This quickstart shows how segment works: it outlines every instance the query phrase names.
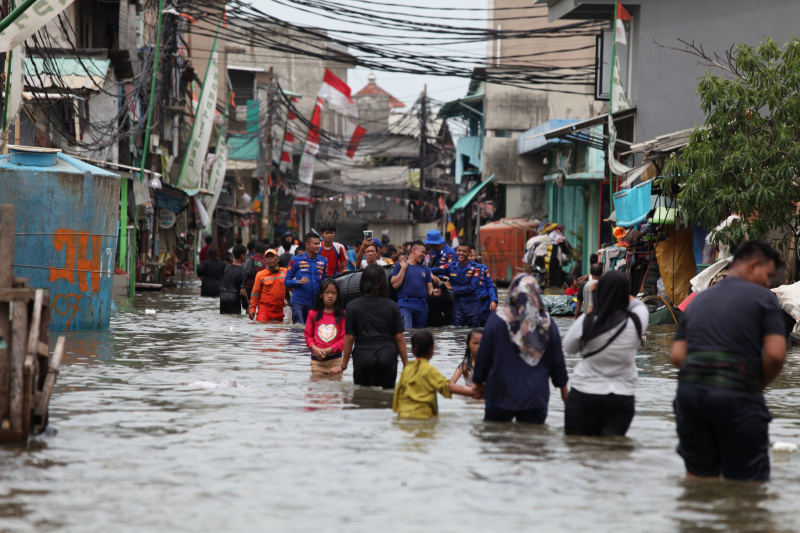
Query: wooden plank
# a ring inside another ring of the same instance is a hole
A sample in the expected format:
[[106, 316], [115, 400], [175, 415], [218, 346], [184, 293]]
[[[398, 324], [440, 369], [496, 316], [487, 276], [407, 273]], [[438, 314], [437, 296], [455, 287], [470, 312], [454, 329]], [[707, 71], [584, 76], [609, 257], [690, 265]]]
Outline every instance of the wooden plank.
[[49, 345], [41, 341], [37, 341], [35, 353], [47, 357], [49, 357]]
[[[0, 425], [4, 422], [8, 426], [10, 367], [10, 306], [7, 302], [0, 302]], [[14, 205], [0, 205], [0, 289], [12, 289], [13, 283], [14, 237], [15, 230], [14, 219]]]
[[0, 302], [21, 301], [27, 302], [35, 298], [35, 290], [27, 287], [23, 288], [12, 288], [0, 287]]
[[43, 289], [36, 289], [34, 298], [28, 337], [27, 348], [27, 354], [32, 354], [37, 353], [40, 334], [40, 331], [44, 293]]
[[31, 411], [33, 403], [34, 387], [34, 379], [36, 367], [36, 356], [32, 354], [27, 354], [24, 362], [23, 377], [24, 381], [23, 392], [22, 425], [21, 430], [26, 437], [31, 435]]
[[9, 415], [10, 427], [13, 431], [22, 429], [23, 387], [24, 376], [23, 369], [27, 346], [28, 328], [28, 306], [18, 302], [13, 305], [12, 312], [12, 328], [9, 372], [10, 376], [9, 385]]
[[40, 427], [38, 425], [34, 430], [39, 433], [45, 429], [48, 420], [49, 402], [56, 380], [64, 353], [66, 338], [63, 336], [59, 336], [53, 355], [50, 359], [50, 364], [44, 386], [43, 387], [41, 393], [37, 395], [35, 408], [34, 409], [35, 414], [41, 417], [42, 423]]

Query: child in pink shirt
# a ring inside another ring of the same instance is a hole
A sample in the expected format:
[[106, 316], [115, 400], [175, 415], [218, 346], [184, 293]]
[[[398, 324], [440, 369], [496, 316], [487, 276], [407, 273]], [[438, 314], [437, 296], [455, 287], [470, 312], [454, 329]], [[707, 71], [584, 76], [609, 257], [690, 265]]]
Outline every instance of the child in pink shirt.
[[327, 278], [321, 284], [314, 307], [309, 312], [304, 331], [306, 343], [311, 352], [311, 366], [312, 374], [319, 375], [326, 375], [330, 374], [330, 369], [341, 364], [342, 353], [345, 334], [345, 325], [344, 310], [341, 303], [338, 285], [331, 278]]

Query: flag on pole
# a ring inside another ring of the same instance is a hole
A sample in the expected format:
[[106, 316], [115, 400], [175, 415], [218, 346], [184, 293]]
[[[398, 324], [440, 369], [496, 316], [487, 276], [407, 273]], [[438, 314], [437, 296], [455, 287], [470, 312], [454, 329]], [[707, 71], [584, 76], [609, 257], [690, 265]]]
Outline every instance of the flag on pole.
[[324, 105], [321, 98], [318, 98], [311, 120], [311, 124], [303, 151], [298, 177], [300, 182], [310, 186], [313, 180], [313, 173], [315, 160], [316, 156], [319, 152], [321, 117]]
[[357, 116], [357, 107], [351, 96], [351, 90], [349, 86], [328, 69], [326, 68], [322, 85], [318, 93], [318, 97], [343, 110], [347, 114], [353, 116]]
[[366, 132], [365, 128], [348, 121], [347, 126], [347, 138], [349, 139], [348, 146], [346, 153], [346, 158], [353, 159], [357, 149]]
[[200, 96], [196, 110], [187, 147], [176, 182], [177, 187], [194, 189], [202, 187], [203, 165], [211, 136], [215, 117], [218, 86], [218, 65], [217, 38], [222, 17], [220, 17], [211, 49], [211, 53], [204, 77]]
[[291, 170], [293, 162], [291, 153], [296, 143], [296, 138], [294, 133], [297, 116], [294, 112], [291, 106], [300, 100], [296, 97], [290, 97], [291, 104], [289, 108], [284, 130], [284, 136], [279, 148], [279, 153], [274, 155], [280, 155], [280, 168], [286, 170]]
[[628, 46], [626, 38], [625, 29], [623, 21], [630, 21], [632, 20], [631, 16], [625, 8], [618, 2], [617, 5], [617, 11], [615, 31], [615, 38], [614, 42], [620, 44]]
[[[6, 103], [2, 119], [2, 129], [5, 130], [16, 121], [22, 105], [22, 101], [24, 69], [24, 44], [16, 47], [10, 52], [9, 75], [10, 82], [7, 86], [8, 94], [5, 101]], [[0, 145], [5, 142], [4, 134], [0, 140]]]
[[37, 0], [29, 7], [10, 25], [0, 33], [0, 51], [5, 52], [11, 50], [21, 44], [65, 9], [72, 4], [74, 0]]
[[[227, 141], [227, 120], [223, 120], [220, 130], [215, 152], [215, 159], [209, 172], [207, 190], [213, 194], [206, 197], [206, 207], [209, 214], [209, 224], [206, 224], [206, 229], [210, 229], [208, 227], [218, 201], [225, 178], [225, 174], [227, 169], [228, 156]], [[229, 108], [226, 105], [226, 117]]]

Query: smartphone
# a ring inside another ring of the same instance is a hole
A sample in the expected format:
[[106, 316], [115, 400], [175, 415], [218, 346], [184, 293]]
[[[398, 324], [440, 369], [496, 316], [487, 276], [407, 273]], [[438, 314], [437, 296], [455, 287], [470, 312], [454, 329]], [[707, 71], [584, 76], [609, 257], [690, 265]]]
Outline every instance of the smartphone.
[[373, 240], [373, 231], [371, 230], [364, 230], [363, 232], [365, 241], [366, 240]]

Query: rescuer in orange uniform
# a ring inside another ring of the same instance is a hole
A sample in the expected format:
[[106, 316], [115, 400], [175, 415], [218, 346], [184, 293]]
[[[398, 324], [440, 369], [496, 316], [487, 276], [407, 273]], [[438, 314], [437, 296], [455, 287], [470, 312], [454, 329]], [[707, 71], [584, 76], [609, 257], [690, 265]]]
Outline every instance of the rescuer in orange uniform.
[[257, 273], [251, 296], [251, 302], [248, 315], [251, 320], [255, 317], [258, 322], [271, 321], [284, 321], [284, 306], [289, 304], [286, 300], [286, 291], [284, 283], [287, 269], [279, 267], [277, 252], [273, 249], [268, 249], [265, 254], [266, 268]]

